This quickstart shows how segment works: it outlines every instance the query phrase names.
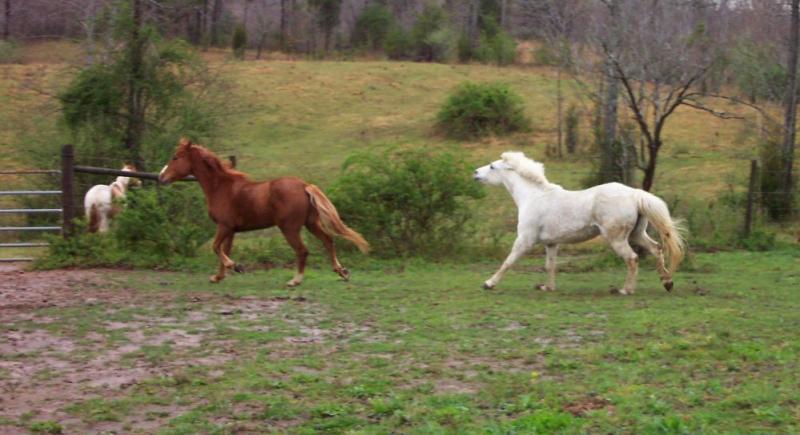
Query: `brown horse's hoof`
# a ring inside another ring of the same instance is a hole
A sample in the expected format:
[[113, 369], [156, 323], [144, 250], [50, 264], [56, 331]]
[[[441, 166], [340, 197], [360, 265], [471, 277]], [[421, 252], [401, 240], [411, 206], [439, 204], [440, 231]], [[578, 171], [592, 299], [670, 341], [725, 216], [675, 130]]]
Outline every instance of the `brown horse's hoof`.
[[243, 266], [237, 263], [233, 268], [234, 271], [238, 273], [245, 273], [245, 270]]
[[214, 275], [210, 277], [209, 280], [211, 283], [217, 283], [223, 279], [223, 278], [220, 277], [216, 275]]
[[671, 292], [673, 288], [673, 282], [671, 281], [666, 281], [668, 282], [664, 282], [663, 285], [666, 290], [666, 291]]
[[350, 273], [348, 269], [344, 268], [342, 268], [337, 272], [344, 281], [349, 281], [350, 277]]

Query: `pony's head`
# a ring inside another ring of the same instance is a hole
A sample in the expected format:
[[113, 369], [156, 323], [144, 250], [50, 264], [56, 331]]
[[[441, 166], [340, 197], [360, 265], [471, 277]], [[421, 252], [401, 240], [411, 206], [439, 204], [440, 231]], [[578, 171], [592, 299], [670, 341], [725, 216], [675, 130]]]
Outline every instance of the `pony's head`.
[[527, 181], [543, 187], [547, 187], [551, 185], [545, 176], [543, 164], [535, 161], [527, 157], [521, 152], [506, 152], [501, 155], [501, 159], [479, 168], [475, 170], [473, 178], [477, 181], [487, 184], [496, 185], [502, 184], [504, 179], [506, 179], [509, 173], [515, 173]]
[[499, 185], [503, 183], [504, 176], [504, 172], [512, 169], [502, 160], [497, 160], [487, 165], [481, 167], [475, 170], [473, 176], [474, 180], [478, 181], [485, 184], [495, 185]]
[[191, 149], [194, 145], [187, 137], [182, 137], [172, 158], [159, 173], [159, 181], [164, 184], [168, 184], [172, 182], [186, 177], [192, 174], [192, 164], [190, 156]]
[[[138, 168], [134, 164], [126, 162], [121, 169], [122, 171], [131, 172], [138, 172]], [[141, 181], [139, 178], [135, 178], [125, 177], [129, 186], [141, 186]]]

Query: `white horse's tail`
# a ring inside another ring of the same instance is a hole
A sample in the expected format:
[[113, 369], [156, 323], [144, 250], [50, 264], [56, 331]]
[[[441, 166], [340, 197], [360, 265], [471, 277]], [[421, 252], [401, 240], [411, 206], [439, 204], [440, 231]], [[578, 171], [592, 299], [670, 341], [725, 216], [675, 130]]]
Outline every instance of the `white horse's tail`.
[[671, 218], [668, 208], [665, 202], [656, 196], [646, 191], [639, 191], [638, 205], [638, 209], [657, 230], [664, 246], [670, 272], [674, 273], [684, 257], [685, 249], [685, 242], [684, 237], [685, 231], [680, 222]]

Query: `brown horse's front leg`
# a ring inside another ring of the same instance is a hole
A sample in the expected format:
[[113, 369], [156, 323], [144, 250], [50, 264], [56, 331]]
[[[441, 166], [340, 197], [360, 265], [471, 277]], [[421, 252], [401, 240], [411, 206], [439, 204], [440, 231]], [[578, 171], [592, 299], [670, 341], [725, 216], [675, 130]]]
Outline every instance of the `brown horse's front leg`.
[[235, 264], [228, 256], [232, 247], [233, 237], [234, 233], [226, 228], [218, 226], [216, 235], [213, 244], [213, 249], [220, 259], [219, 269], [217, 274], [210, 277], [210, 282], [215, 283], [224, 279], [226, 275], [226, 269], [234, 267]]

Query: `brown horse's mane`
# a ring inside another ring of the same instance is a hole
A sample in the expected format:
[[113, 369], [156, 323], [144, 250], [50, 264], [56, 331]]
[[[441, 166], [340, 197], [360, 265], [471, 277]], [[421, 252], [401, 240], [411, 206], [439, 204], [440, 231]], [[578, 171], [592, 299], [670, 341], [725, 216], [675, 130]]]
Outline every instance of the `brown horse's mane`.
[[212, 152], [201, 145], [190, 143], [186, 145], [189, 151], [195, 150], [201, 159], [213, 172], [239, 177], [246, 177], [246, 174], [229, 167], [225, 164]]

